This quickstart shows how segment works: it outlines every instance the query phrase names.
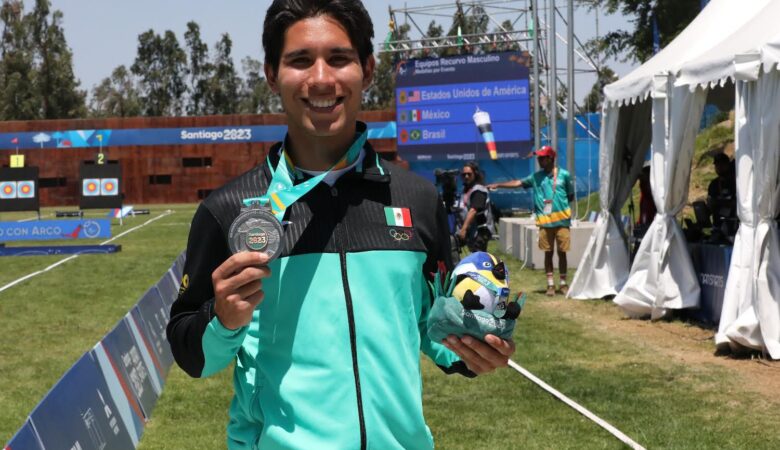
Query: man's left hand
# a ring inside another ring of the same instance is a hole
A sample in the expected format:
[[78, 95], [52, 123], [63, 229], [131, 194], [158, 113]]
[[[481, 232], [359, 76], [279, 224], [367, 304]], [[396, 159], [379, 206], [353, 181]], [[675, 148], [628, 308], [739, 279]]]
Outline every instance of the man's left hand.
[[459, 338], [453, 335], [448, 336], [442, 343], [449, 349], [456, 353], [471, 371], [477, 374], [482, 374], [491, 372], [497, 368], [507, 366], [509, 357], [515, 352], [515, 345], [513, 341], [506, 341], [494, 335], [488, 334], [483, 342], [471, 336], [466, 336]]

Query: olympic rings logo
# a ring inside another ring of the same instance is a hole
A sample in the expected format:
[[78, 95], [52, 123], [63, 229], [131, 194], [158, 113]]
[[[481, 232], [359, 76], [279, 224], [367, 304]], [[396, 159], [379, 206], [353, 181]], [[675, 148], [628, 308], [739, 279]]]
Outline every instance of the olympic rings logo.
[[412, 232], [402, 231], [400, 232], [394, 229], [389, 229], [389, 233], [392, 238], [398, 242], [410, 240], [412, 236]]

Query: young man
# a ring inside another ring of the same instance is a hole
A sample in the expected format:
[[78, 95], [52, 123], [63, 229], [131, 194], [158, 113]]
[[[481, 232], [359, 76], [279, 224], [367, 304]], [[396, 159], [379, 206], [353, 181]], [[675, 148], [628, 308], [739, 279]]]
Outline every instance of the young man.
[[484, 185], [484, 177], [476, 162], [470, 160], [461, 170], [461, 175], [463, 182], [464, 190], [461, 200], [462, 226], [457, 233], [461, 242], [465, 242], [470, 252], [487, 251], [487, 246], [492, 236], [493, 220], [488, 190]]
[[[432, 448], [433, 441], [422, 414], [419, 350], [427, 354], [446, 372], [473, 376], [506, 365], [515, 345], [490, 335], [484, 341], [451, 336], [443, 343], [429, 341], [425, 322], [432, 301], [425, 278], [446, 263], [449, 252], [445, 217], [433, 186], [416, 176], [381, 160], [366, 141], [366, 125], [356, 121], [363, 91], [370, 83], [375, 65], [371, 45], [373, 25], [360, 0], [275, 0], [267, 11], [263, 35], [266, 77], [273, 91], [280, 95], [289, 124], [286, 140], [272, 148], [266, 161], [213, 193], [201, 205], [193, 218], [184, 273], [188, 279], [171, 311], [167, 334], [177, 363], [192, 377], [207, 377], [234, 363], [234, 397], [227, 431], [228, 449], [281, 448]], [[271, 213], [285, 224], [276, 251], [231, 252], [229, 245], [235, 242], [266, 249], [273, 241], [275, 227], [249, 229], [245, 235], [231, 233], [242, 229], [243, 205], [256, 201], [272, 207]]]
[[539, 247], [545, 254], [545, 269], [547, 277], [547, 296], [555, 296], [553, 257], [554, 251], [553, 244], [557, 247], [559, 263], [560, 290], [563, 295], [568, 293], [567, 276], [567, 256], [570, 246], [571, 211], [569, 203], [574, 200], [574, 192], [571, 177], [567, 170], [556, 167], [555, 161], [556, 153], [551, 146], [545, 146], [534, 152], [541, 170], [523, 179], [488, 185], [488, 189], [521, 187], [534, 189], [534, 212], [536, 219], [536, 224], [539, 228]]

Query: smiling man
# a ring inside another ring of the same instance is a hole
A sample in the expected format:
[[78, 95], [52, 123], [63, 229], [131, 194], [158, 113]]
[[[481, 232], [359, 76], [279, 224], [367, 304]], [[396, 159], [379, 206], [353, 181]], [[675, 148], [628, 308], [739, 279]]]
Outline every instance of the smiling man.
[[373, 24], [358, 0], [275, 0], [268, 10], [264, 25], [265, 74], [271, 87], [281, 98], [289, 124], [286, 139], [272, 148], [265, 162], [211, 194], [198, 209], [192, 223], [184, 271], [189, 281], [172, 308], [168, 337], [177, 363], [192, 377], [210, 376], [235, 362], [234, 388], [227, 434], [229, 449], [279, 448], [398, 449], [432, 449], [433, 440], [422, 414], [420, 356], [421, 349], [445, 372], [474, 376], [506, 365], [515, 345], [491, 335], [485, 341], [451, 336], [443, 343], [429, 341], [425, 327], [432, 299], [427, 282], [433, 272], [450, 265], [446, 219], [434, 186], [413, 174], [381, 160], [366, 140], [366, 125], [356, 120], [363, 91], [370, 84], [375, 66], [371, 43]]

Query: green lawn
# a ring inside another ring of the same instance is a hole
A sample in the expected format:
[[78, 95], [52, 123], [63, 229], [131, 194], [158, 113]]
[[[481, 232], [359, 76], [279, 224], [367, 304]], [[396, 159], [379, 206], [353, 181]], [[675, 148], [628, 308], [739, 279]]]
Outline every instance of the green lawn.
[[[690, 325], [680, 322], [657, 324], [622, 320], [615, 306], [605, 301], [575, 301], [543, 296], [544, 275], [539, 271], [520, 270], [521, 262], [509, 261], [513, 289], [531, 292], [515, 333], [517, 362], [648, 448], [686, 448], [773, 449], [780, 443], [780, 393], [761, 395], [742, 372], [764, 369], [748, 359], [725, 365], [713, 355], [712, 341], [684, 339]], [[93, 346], [163, 274], [184, 246], [194, 205], [154, 206], [153, 215], [129, 219], [115, 234], [143, 222], [169, 208], [176, 212], [115, 241], [123, 247], [119, 254], [83, 256], [0, 293], [0, 326], [4, 331], [0, 349], [0, 443], [6, 442], [24, 421], [29, 412], [76, 359]], [[425, 359], [423, 366], [425, 412], [439, 449], [624, 448], [619, 441], [509, 368], [473, 380], [443, 374]], [[140, 449], [224, 448], [225, 428], [231, 392], [231, 374], [227, 370], [207, 380], [193, 380], [174, 366], [141, 442]], [[3, 258], [0, 285], [57, 261], [63, 257]], [[671, 331], [664, 340], [649, 331], [662, 326]], [[776, 375], [778, 367], [769, 365], [759, 375]], [[671, 357], [684, 349], [685, 358]]]

